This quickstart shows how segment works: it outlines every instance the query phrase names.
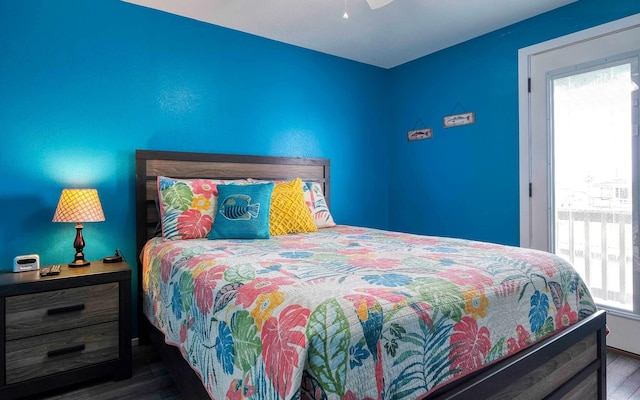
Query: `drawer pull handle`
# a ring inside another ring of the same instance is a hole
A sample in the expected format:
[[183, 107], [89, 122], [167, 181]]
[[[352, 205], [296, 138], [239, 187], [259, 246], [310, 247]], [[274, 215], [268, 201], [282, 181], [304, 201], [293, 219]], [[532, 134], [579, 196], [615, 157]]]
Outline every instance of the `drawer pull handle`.
[[71, 312], [84, 310], [86, 305], [82, 304], [77, 304], [79, 305], [75, 305], [57, 308], [49, 309], [47, 311], [47, 315], [53, 315]]
[[47, 353], [47, 357], [53, 357], [62, 355], [70, 353], [82, 351], [85, 349], [85, 344], [80, 344], [82, 345], [71, 346], [69, 347], [56, 350], [48, 351]]

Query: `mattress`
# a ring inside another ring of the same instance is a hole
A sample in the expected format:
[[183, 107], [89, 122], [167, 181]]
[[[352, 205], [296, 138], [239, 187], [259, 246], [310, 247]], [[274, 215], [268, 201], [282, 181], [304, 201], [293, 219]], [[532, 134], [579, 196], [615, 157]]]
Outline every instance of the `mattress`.
[[349, 226], [339, 226], [310, 233], [279, 236], [261, 240], [187, 240], [163, 241], [160, 237], [149, 240], [141, 254], [143, 269], [143, 310], [149, 321], [165, 335], [166, 342], [177, 347], [200, 377], [211, 398], [302, 399], [418, 399], [453, 381], [518, 352], [596, 312], [596, 307], [586, 286], [574, 269], [563, 259], [546, 252], [468, 240], [415, 235]]

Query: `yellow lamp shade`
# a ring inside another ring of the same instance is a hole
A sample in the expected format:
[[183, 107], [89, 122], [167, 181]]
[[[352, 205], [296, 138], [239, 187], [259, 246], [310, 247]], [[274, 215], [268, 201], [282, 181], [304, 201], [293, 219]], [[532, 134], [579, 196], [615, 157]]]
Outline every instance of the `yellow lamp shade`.
[[53, 218], [53, 222], [93, 222], [104, 221], [105, 219], [98, 193], [96, 189], [63, 189]]

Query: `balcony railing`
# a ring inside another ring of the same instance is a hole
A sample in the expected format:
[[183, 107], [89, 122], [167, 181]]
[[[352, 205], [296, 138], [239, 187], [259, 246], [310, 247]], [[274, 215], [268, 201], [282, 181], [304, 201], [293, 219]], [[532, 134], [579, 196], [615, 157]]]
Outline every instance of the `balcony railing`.
[[631, 245], [632, 233], [632, 216], [630, 210], [619, 210], [577, 209], [568, 210], [557, 210], [556, 229], [556, 253], [571, 262], [587, 283], [593, 296], [602, 301], [623, 308], [631, 309], [633, 304], [632, 285], [632, 265], [633, 253]]

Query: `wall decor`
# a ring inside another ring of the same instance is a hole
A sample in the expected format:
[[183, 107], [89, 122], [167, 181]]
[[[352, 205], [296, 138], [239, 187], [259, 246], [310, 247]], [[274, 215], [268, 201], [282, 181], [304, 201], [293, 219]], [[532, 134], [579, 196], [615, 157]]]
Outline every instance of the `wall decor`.
[[472, 124], [476, 123], [475, 122], [475, 112], [470, 112], [466, 113], [447, 116], [443, 117], [443, 124], [444, 128], [447, 128]]
[[424, 129], [412, 130], [407, 132], [407, 139], [410, 141], [428, 139], [432, 138], [432, 128], [422, 128]]
[[[418, 140], [429, 139], [433, 136], [432, 132], [432, 128], [428, 128], [424, 123], [421, 118], [418, 118], [412, 129], [407, 132], [407, 140], [412, 141]], [[419, 124], [423, 128], [418, 129]]]

